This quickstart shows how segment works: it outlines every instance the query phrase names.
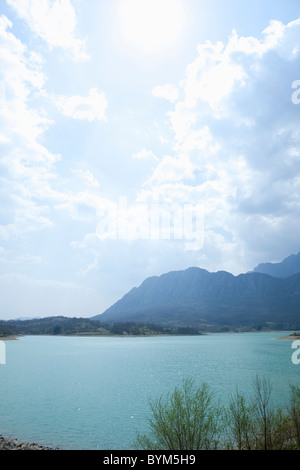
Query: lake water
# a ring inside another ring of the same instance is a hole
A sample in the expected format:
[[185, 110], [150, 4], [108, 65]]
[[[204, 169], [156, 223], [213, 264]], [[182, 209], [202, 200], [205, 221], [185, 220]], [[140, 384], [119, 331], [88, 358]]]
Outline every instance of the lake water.
[[123, 450], [132, 449], [137, 432], [146, 432], [149, 413], [148, 400], [173, 391], [175, 386], [180, 386], [184, 377], [193, 377], [196, 384], [207, 383], [224, 404], [229, 395], [238, 386], [240, 391], [247, 393], [251, 388], [256, 374], [269, 377], [273, 385], [273, 398], [275, 405], [285, 403], [289, 395], [289, 384], [300, 385], [300, 366], [292, 363], [292, 341], [274, 340], [285, 333], [212, 334], [203, 336], [127, 338], [107, 337], [85, 337], [27, 336], [15, 341], [6, 341], [6, 365], [0, 365], [0, 434], [63, 449], [84, 449]]

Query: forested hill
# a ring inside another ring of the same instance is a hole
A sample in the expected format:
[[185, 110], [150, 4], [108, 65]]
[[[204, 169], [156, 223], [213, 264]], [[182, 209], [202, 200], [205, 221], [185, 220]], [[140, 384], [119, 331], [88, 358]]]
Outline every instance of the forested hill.
[[136, 335], [141, 336], [169, 334], [175, 334], [179, 335], [184, 334], [192, 335], [201, 333], [198, 328], [182, 327], [177, 328], [165, 327], [157, 325], [131, 322], [108, 324], [96, 320], [92, 320], [88, 318], [72, 318], [61, 316], [55, 316], [51, 317], [24, 320], [0, 320], [0, 337], [6, 337], [22, 335], [47, 335], [70, 336], [125, 336]]

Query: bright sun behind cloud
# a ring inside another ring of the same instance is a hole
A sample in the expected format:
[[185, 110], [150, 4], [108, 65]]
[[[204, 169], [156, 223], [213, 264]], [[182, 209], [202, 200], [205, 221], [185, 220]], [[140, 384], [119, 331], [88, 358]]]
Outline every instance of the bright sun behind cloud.
[[183, 0], [121, 0], [120, 6], [118, 11], [120, 31], [123, 39], [133, 47], [140, 50], [151, 53], [174, 46], [179, 39], [184, 27], [185, 17], [185, 12]]

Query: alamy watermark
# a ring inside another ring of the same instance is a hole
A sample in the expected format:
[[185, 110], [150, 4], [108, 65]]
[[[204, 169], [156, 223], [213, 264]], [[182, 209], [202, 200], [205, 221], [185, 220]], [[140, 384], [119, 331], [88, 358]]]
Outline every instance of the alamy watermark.
[[292, 88], [296, 90], [292, 93], [292, 103], [296, 105], [300, 104], [300, 80], [294, 80], [292, 84]]
[[300, 364], [300, 340], [295, 340], [297, 341], [293, 341], [292, 345], [292, 349], [296, 349], [295, 350], [292, 355], [292, 360], [293, 364], [298, 365]]
[[5, 365], [6, 363], [6, 346], [4, 341], [0, 341], [0, 365], [3, 364]]
[[119, 198], [118, 204], [115, 204], [108, 209], [104, 210], [99, 214], [100, 218], [97, 228], [97, 234], [100, 239], [141, 240], [184, 240], [186, 250], [198, 250], [202, 248], [204, 240], [204, 210], [202, 205], [198, 204], [144, 204], [140, 203], [129, 206], [126, 196]]

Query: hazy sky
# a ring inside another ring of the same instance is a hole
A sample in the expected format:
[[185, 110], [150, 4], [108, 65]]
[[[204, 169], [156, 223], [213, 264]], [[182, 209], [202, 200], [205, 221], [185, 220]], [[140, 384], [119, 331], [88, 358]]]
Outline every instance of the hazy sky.
[[260, 262], [276, 262], [300, 250], [300, 7], [299, 0], [104, 0], [0, 0], [0, 319], [54, 315], [92, 316], [100, 313], [147, 277], [194, 266], [214, 271], [225, 270], [238, 274], [252, 269]]

